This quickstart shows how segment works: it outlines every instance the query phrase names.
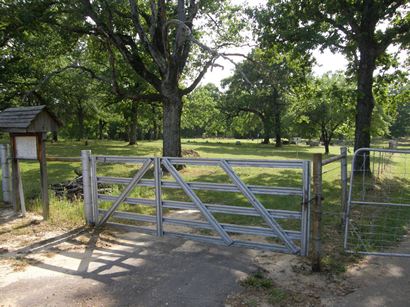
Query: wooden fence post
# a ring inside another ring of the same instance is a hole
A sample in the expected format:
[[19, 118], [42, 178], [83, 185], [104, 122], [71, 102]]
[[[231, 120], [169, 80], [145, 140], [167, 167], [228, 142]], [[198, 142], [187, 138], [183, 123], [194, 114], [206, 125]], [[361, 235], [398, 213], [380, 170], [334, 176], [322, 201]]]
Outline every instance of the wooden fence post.
[[342, 219], [342, 227], [344, 227], [345, 219], [346, 221], [346, 216], [348, 197], [348, 179], [347, 158], [347, 147], [341, 147], [340, 150], [340, 154], [344, 157], [340, 160], [341, 162], [341, 203], [343, 212], [341, 213], [343, 214]]
[[39, 154], [38, 152], [40, 167], [41, 186], [42, 200], [42, 205], [43, 219], [45, 220], [49, 219], [49, 206], [48, 183], [47, 165], [46, 156], [46, 133], [40, 133], [38, 134]]
[[312, 272], [321, 272], [321, 230], [322, 208], [322, 154], [318, 153], [313, 155], [313, 196], [312, 225], [313, 248], [312, 257]]
[[11, 190], [12, 194], [11, 196], [11, 200], [15, 213], [18, 213], [20, 209], [19, 188], [19, 168], [18, 161], [15, 154], [16, 150], [15, 138], [13, 136], [11, 139], [11, 149], [12, 153], [11, 157], [12, 157], [11, 161], [12, 175], [12, 186]]
[[10, 172], [10, 165], [9, 161], [10, 155], [9, 148], [8, 144], [3, 144], [1, 145], [0, 146], [0, 157], [1, 161], [2, 177], [2, 181], [3, 203], [5, 204], [9, 204], [11, 203], [11, 199]]

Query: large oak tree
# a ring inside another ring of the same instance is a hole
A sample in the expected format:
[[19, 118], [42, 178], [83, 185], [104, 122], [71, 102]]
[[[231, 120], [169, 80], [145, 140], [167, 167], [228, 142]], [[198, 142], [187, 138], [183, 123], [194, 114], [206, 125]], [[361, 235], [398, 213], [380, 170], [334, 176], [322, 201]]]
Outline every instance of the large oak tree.
[[[90, 36], [96, 36], [108, 42], [110, 46], [120, 53], [123, 59], [129, 66], [134, 73], [147, 82], [155, 94], [137, 93], [131, 98], [135, 100], [161, 100], [163, 107], [163, 155], [168, 156], [181, 156], [180, 126], [183, 96], [189, 94], [199, 83], [206, 72], [214, 63], [217, 58], [224, 55], [217, 52], [217, 44], [210, 47], [199, 41], [201, 33], [194, 29], [194, 22], [201, 17], [199, 27], [204, 25], [207, 16], [211, 21], [213, 26], [226, 38], [226, 34], [233, 31], [225, 31], [224, 24], [220, 23], [221, 18], [233, 23], [235, 18], [226, 18], [230, 11], [226, 1], [216, 3], [212, 1], [182, 0], [175, 1], [155, 0], [145, 1], [132, 0], [126, 1], [82, 0], [78, 2], [57, 1], [55, 6], [56, 10], [56, 17], [55, 24], [63, 30]], [[192, 80], [190, 85], [183, 81]], [[224, 43], [223, 39], [214, 41]], [[195, 77], [192, 71], [197, 71]], [[231, 29], [238, 29], [237, 25]]]
[[[387, 52], [387, 48], [392, 45], [401, 46], [409, 44], [410, 34], [410, 3], [405, 0], [292, 0], [285, 1], [270, 0], [266, 8], [261, 10], [257, 15], [264, 41], [269, 40], [291, 44], [296, 48], [309, 49], [329, 47], [331, 50], [343, 52], [351, 61], [350, 67], [355, 74], [357, 86], [355, 149], [366, 147], [370, 147], [372, 114], [375, 103], [373, 95], [373, 76], [379, 60]], [[363, 161], [358, 158], [356, 168], [362, 167]], [[370, 162], [368, 158], [365, 163], [365, 168], [369, 167]]]

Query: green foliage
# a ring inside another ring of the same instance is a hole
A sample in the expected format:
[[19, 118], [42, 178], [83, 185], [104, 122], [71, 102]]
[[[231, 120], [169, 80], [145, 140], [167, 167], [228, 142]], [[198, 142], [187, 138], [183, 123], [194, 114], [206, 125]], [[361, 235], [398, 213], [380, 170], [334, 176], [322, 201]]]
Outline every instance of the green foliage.
[[283, 289], [275, 287], [272, 279], [265, 277], [263, 272], [258, 271], [251, 275], [249, 275], [245, 280], [241, 281], [241, 285], [248, 288], [259, 291], [263, 291], [267, 298], [267, 302], [270, 304], [275, 304], [279, 303], [283, 301], [287, 298], [288, 294]]
[[[194, 43], [188, 44], [186, 63], [181, 62], [176, 74], [161, 71], [159, 63], [145, 46], [130, 18], [130, 6], [128, 1], [91, 1], [92, 7], [98, 14], [102, 22], [114, 25], [113, 29], [127, 40], [127, 50], [132, 49], [132, 59], [123, 55], [125, 51], [117, 47], [111, 36], [107, 38], [86, 13], [85, 2], [78, 3], [64, 1], [34, 0], [24, 1], [9, 0], [0, 2], [0, 109], [16, 106], [45, 104], [61, 118], [65, 125], [59, 133], [64, 138], [92, 138], [129, 139], [133, 130], [139, 139], [159, 139], [162, 134], [162, 97], [157, 95], [159, 87], [146, 80], [144, 70], [136, 69], [134, 60], [141, 60], [146, 70], [159, 80], [169, 79], [177, 83], [179, 96], [184, 96], [182, 123], [182, 135], [191, 137], [206, 136], [264, 137], [268, 139], [275, 135], [316, 137], [319, 133], [319, 119], [315, 119], [312, 112], [312, 101], [326, 100], [326, 110], [336, 110], [340, 105], [329, 106], [332, 90], [323, 91], [317, 86], [307, 85], [313, 62], [309, 51], [316, 47], [342, 50], [352, 61], [351, 69], [357, 64], [355, 57], [358, 46], [356, 40], [341, 31], [339, 24], [351, 31], [352, 23], [364, 16], [360, 4], [342, 3], [332, 0], [307, 2], [302, 5], [297, 1], [269, 1], [266, 7], [246, 9], [255, 22], [255, 28], [250, 28], [251, 23], [245, 16], [245, 7], [232, 5], [231, 1], [199, 1], [197, 15], [189, 26], [195, 39], [216, 49], [241, 43], [245, 35], [257, 35], [259, 44], [244, 62], [238, 65], [233, 76], [224, 81], [225, 91], [221, 92], [214, 86], [209, 85], [199, 88], [188, 96], [187, 87], [209, 63], [210, 67], [215, 63], [208, 62], [216, 53]], [[400, 61], [393, 55], [382, 51], [376, 60], [380, 71], [376, 75], [373, 89], [376, 105], [373, 115], [372, 135], [388, 135], [390, 125], [393, 136], [409, 133], [406, 127], [408, 91], [408, 77], [404, 69], [399, 73]], [[394, 43], [406, 45], [409, 32], [401, 33], [408, 23], [408, 13], [392, 8], [401, 4], [375, 2], [379, 20], [389, 20], [389, 26], [374, 33], [375, 42], [380, 44], [385, 36], [395, 36]], [[140, 21], [150, 43], [157, 44], [161, 36], [149, 27], [150, 8], [147, 1], [137, 1], [140, 11]], [[351, 113], [337, 128], [335, 133], [353, 137]], [[177, 16], [177, 2], [167, 2], [164, 13], [169, 21]], [[169, 29], [167, 45], [173, 53], [177, 39], [176, 26]], [[349, 20], [350, 9], [355, 12], [353, 21]], [[357, 75], [349, 74], [351, 81], [355, 81]], [[170, 55], [165, 61], [171, 61], [176, 58]], [[185, 11], [190, 3], [185, 2]], [[303, 100], [294, 97], [300, 94]]]
[[343, 136], [346, 131], [342, 128], [348, 128], [352, 125], [354, 114], [355, 91], [353, 86], [347, 82], [343, 75], [339, 74], [333, 75], [325, 75], [319, 78], [311, 78], [306, 86], [300, 87], [293, 98], [292, 110], [292, 114], [295, 119], [297, 130], [301, 136], [312, 138], [320, 137], [327, 146], [336, 134]]
[[[356, 107], [355, 125], [356, 123], [355, 140], [355, 147], [370, 147], [374, 99], [372, 89], [376, 67], [382, 67], [397, 66], [396, 59], [387, 47], [394, 46], [403, 49], [408, 47], [410, 39], [410, 7], [407, 1], [385, 1], [381, 0], [367, 1], [346, 1], [326, 0], [300, 1], [294, 0], [288, 1], [270, 0], [266, 6], [249, 14], [259, 23], [257, 28], [261, 43], [265, 46], [279, 42], [291, 49], [295, 49], [301, 52], [310, 52], [315, 49], [323, 50], [328, 48], [332, 51], [342, 52], [350, 61], [348, 73], [357, 83]], [[383, 116], [387, 113], [381, 112], [382, 108], [379, 104], [376, 109], [377, 113], [376, 119], [382, 120], [375, 123], [379, 130], [388, 119]]]
[[275, 133], [277, 143], [280, 147], [281, 129], [281, 119], [287, 107], [287, 96], [296, 84], [303, 82], [310, 67], [309, 59], [293, 52], [281, 52], [275, 45], [269, 49], [263, 50], [259, 49], [255, 49], [244, 62], [238, 66], [233, 76], [223, 81], [223, 83], [227, 90], [222, 101], [221, 109], [231, 117], [237, 117], [244, 113], [251, 113], [260, 120], [263, 130], [264, 142], [269, 144], [269, 140]]
[[218, 108], [221, 97], [221, 94], [216, 86], [212, 84], [210, 84], [198, 88], [185, 99], [184, 103], [182, 119], [182, 125], [183, 133], [187, 136], [219, 136], [224, 135], [226, 130], [225, 119], [223, 115]]
[[256, 271], [253, 275], [249, 275], [246, 279], [241, 282], [242, 286], [263, 289], [269, 289], [273, 288], [273, 281], [269, 278], [264, 277], [264, 274], [260, 271]]
[[382, 136], [391, 134], [391, 135], [396, 137], [409, 135], [408, 124], [408, 107], [410, 99], [410, 84], [408, 72], [397, 70], [391, 73], [386, 73], [376, 77], [374, 90], [376, 102], [376, 111], [374, 115], [373, 134]]
[[283, 290], [279, 288], [273, 288], [270, 292], [269, 294], [268, 301], [271, 304], [275, 304], [279, 303], [283, 301], [287, 298], [288, 294]]

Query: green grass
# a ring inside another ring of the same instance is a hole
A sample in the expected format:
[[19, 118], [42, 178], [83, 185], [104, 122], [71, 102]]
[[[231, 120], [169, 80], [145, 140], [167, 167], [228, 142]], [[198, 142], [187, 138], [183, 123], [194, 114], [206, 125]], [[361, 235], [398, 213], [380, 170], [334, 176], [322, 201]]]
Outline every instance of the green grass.
[[[197, 151], [201, 157], [206, 158], [267, 159], [275, 160], [294, 159], [310, 160], [313, 153], [323, 153], [323, 147], [312, 147], [301, 145], [286, 145], [281, 148], [276, 148], [272, 145], [264, 145], [254, 141], [241, 140], [241, 145], [235, 145], [235, 139], [183, 139], [182, 144], [183, 149], [191, 149]], [[343, 271], [344, 262], [347, 258], [343, 255], [340, 194], [340, 168], [334, 169], [340, 164], [334, 163], [324, 168], [323, 183], [324, 199], [323, 234], [325, 257], [324, 264], [330, 267], [336, 267], [336, 271]], [[146, 156], [160, 156], [162, 149], [162, 141], [139, 141], [138, 145], [128, 146], [126, 142], [114, 141], [98, 141], [90, 140], [87, 147], [83, 142], [67, 141], [61, 141], [57, 143], [47, 143], [47, 153], [52, 156], [79, 157], [81, 150], [86, 149], [97, 155]], [[301, 187], [301, 171], [257, 168], [242, 168], [233, 168], [241, 179], [248, 184], [287, 187]], [[29, 210], [40, 211], [39, 192], [39, 167], [37, 162], [21, 162], [21, 166], [25, 195]], [[51, 220], [57, 222], [62, 220], [69, 224], [77, 224], [83, 222], [82, 202], [71, 203], [67, 201], [52, 198], [51, 205]], [[230, 183], [229, 179], [220, 168], [188, 166], [179, 173], [186, 181], [203, 181], [219, 183]], [[242, 206], [249, 206], [247, 200], [238, 193], [213, 192], [209, 191], [196, 191], [202, 202]], [[76, 175], [74, 171], [80, 167], [80, 163], [48, 162], [49, 184], [75, 179]], [[293, 210], [300, 211], [300, 197], [291, 197], [262, 195], [256, 197], [268, 208]], [[98, 175], [129, 177], [135, 173], [139, 166], [135, 165], [115, 164], [106, 164], [98, 166]], [[262, 218], [223, 214], [214, 214], [219, 222], [248, 225], [264, 225]], [[167, 200], [190, 201], [182, 190], [163, 189], [163, 198]], [[154, 214], [154, 209], [148, 206], [123, 204], [119, 209], [123, 211], [128, 211], [146, 214]], [[154, 198], [154, 188], [142, 187], [132, 191], [131, 197]], [[280, 220], [281, 225], [286, 229], [300, 230], [300, 223], [296, 220]], [[339, 154], [339, 147], [334, 145], [330, 149], [330, 156]], [[122, 186], [112, 186], [112, 194], [117, 195], [121, 192]], [[107, 208], [110, 203], [102, 203], [101, 208]], [[172, 180], [169, 175], [165, 175], [164, 180]], [[152, 173], [148, 173], [146, 178], [152, 178]], [[209, 235], [209, 231], [205, 230], [201, 233]]]
[[266, 278], [262, 272], [261, 271], [257, 271], [252, 275], [250, 275], [245, 279], [241, 282], [241, 285], [245, 287], [249, 287], [261, 289], [269, 289], [273, 288], [273, 282], [270, 278]]
[[265, 296], [268, 303], [274, 305], [282, 302], [288, 297], [288, 293], [284, 290], [275, 286], [273, 280], [265, 276], [261, 271], [258, 271], [251, 275], [249, 275], [245, 280], [241, 281], [241, 285], [249, 290], [259, 291]]

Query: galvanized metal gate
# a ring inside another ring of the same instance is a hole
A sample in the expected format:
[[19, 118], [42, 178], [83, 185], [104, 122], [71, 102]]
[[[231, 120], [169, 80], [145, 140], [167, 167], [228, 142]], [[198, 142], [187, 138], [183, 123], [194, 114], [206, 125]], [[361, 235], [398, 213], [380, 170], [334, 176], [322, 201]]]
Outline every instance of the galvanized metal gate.
[[[129, 221], [135, 222], [131, 228], [158, 236], [171, 236], [230, 246], [264, 249], [280, 252], [304, 255], [308, 254], [309, 230], [310, 168], [310, 161], [287, 161], [179, 158], [104, 156], [92, 156], [89, 151], [82, 151], [84, 184], [85, 190], [90, 186], [90, 191], [84, 193], [87, 219], [92, 224], [99, 226], [104, 225], [108, 220]], [[275, 187], [263, 185], [250, 185], [245, 183], [234, 169], [236, 167], [295, 170], [299, 171], [301, 187]], [[217, 168], [229, 179], [230, 183], [219, 183], [200, 181], [188, 182], [178, 169], [182, 166], [201, 166]], [[120, 163], [140, 166], [131, 178], [101, 176], [97, 175], [97, 169], [107, 163]], [[251, 206], [244, 206], [208, 203], [200, 200], [205, 193], [222, 192], [229, 198], [232, 193], [241, 194]], [[297, 210], [290, 210], [267, 208], [259, 198], [260, 195], [279, 196], [292, 196], [298, 199]], [[221, 222], [216, 215], [224, 214], [261, 218], [263, 225], [243, 225]], [[119, 211], [121, 204], [146, 206], [152, 208], [152, 214]], [[185, 217], [169, 215], [169, 211], [176, 209], [199, 213], [201, 220], [193, 220]], [[124, 186], [117, 196], [98, 192], [99, 187], [105, 184]], [[130, 197], [131, 190], [143, 187], [154, 189], [153, 197]], [[164, 196], [163, 190], [180, 190], [189, 201], [171, 200]], [[241, 239], [240, 235], [257, 236], [267, 238], [263, 242]], [[289, 225], [295, 225], [295, 221], [299, 229], [284, 229]], [[177, 229], [165, 229], [167, 225], [174, 225]], [[187, 231], [187, 229], [200, 229], [199, 233]], [[167, 171], [167, 180], [163, 179], [163, 170]], [[216, 234], [211, 237], [210, 232]], [[109, 208], [106, 202], [110, 202]]]
[[362, 161], [362, 167], [354, 171], [352, 167], [346, 217], [344, 247], [347, 252], [365, 254], [387, 256], [410, 256], [410, 156], [410, 150], [362, 148], [356, 151], [351, 165], [355, 165], [355, 161]]

